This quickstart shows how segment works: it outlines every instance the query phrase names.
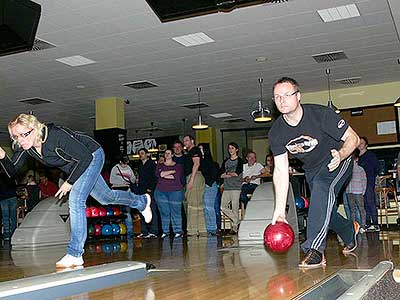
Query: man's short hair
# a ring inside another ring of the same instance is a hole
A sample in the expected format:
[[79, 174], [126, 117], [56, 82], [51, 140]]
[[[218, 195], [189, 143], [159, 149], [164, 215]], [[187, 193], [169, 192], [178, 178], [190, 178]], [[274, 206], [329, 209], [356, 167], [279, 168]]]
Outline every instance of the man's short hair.
[[182, 141], [178, 140], [175, 140], [173, 144], [173, 145], [178, 144], [179, 144], [183, 147], [184, 147], [184, 143], [183, 145]]
[[248, 151], [246, 156], [250, 154], [254, 154], [256, 157], [256, 152], [255, 152], [251, 150], [249, 151]]
[[366, 145], [370, 145], [369, 144], [368, 140], [366, 136], [361, 136], [360, 139], [363, 139], [366, 143]]
[[185, 137], [183, 138], [188, 137], [190, 140], [195, 141], [195, 138], [191, 135], [188, 134], [184, 136]]
[[138, 150], [138, 154], [140, 151], [144, 151], [147, 155], [149, 152], [146, 148], [141, 148]]
[[290, 83], [293, 87], [294, 85], [295, 89], [299, 91], [300, 86], [299, 86], [298, 82], [294, 79], [289, 77], [283, 77], [279, 79], [273, 84], [272, 92], [274, 92], [276, 85], [283, 83]]

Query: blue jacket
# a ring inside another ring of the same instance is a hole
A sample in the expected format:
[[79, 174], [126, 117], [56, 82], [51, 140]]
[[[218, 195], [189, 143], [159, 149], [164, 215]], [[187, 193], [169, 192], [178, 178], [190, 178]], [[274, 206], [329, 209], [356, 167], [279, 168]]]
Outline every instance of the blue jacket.
[[379, 162], [375, 154], [371, 151], [367, 150], [364, 154], [359, 157], [358, 165], [362, 167], [365, 170], [367, 178], [367, 186], [375, 185], [375, 180], [379, 170]]
[[66, 180], [69, 184], [73, 184], [85, 171], [93, 159], [92, 153], [101, 147], [94, 139], [87, 135], [73, 131], [67, 128], [54, 125], [55, 124], [47, 124], [43, 130], [42, 145], [42, 152], [40, 155], [33, 146], [28, 151], [21, 148], [17, 148], [11, 159], [6, 154], [5, 158], [0, 160], [0, 164], [4, 169], [9, 177], [13, 177], [24, 164], [28, 157], [32, 157], [48, 167], [56, 167], [64, 171], [69, 176]]

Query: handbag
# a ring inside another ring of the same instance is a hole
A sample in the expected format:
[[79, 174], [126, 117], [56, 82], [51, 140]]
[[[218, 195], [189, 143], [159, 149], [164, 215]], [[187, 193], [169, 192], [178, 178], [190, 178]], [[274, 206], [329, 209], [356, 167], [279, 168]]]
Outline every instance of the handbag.
[[136, 194], [138, 193], [138, 185], [136, 183], [132, 182], [131, 181], [126, 179], [123, 175], [119, 167], [117, 166], [116, 166], [122, 178], [125, 182], [129, 183], [129, 187], [130, 191]]

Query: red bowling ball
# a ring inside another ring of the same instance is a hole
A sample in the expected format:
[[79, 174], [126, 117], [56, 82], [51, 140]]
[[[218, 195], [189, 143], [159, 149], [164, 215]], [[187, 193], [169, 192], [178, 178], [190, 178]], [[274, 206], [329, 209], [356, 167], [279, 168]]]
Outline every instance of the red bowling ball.
[[307, 198], [303, 196], [302, 197], [304, 201], [304, 205], [305, 203], [304, 207], [307, 208], [309, 207], [309, 202]]
[[100, 207], [99, 210], [99, 216], [102, 217], [107, 216], [107, 212], [105, 208], [104, 207]]
[[95, 227], [95, 231], [94, 235], [98, 236], [102, 234], [102, 226], [98, 224], [96, 224]]
[[86, 206], [85, 212], [86, 210], [86, 217], [90, 218], [91, 216], [92, 218], [92, 213], [91, 208], [87, 207]]
[[286, 223], [277, 221], [275, 225], [269, 224], [264, 232], [264, 243], [267, 248], [271, 251], [280, 253], [285, 252], [293, 245], [294, 241], [294, 232], [290, 225]]
[[91, 216], [94, 217], [99, 217], [99, 208], [97, 207], [91, 207]]

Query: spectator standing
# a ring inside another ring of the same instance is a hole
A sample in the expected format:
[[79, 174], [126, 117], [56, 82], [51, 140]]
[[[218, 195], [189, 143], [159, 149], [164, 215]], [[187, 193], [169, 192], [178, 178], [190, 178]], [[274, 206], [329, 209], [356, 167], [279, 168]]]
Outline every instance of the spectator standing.
[[368, 145], [368, 138], [364, 136], [360, 138], [360, 142], [358, 146], [360, 153], [358, 164], [365, 170], [367, 178], [367, 184], [366, 191], [364, 195], [364, 202], [365, 206], [366, 216], [367, 231], [372, 232], [379, 232], [380, 228], [378, 224], [377, 207], [375, 192], [375, 185], [376, 177], [378, 176], [379, 164], [378, 160], [375, 154], [367, 149]]
[[165, 160], [163, 164], [158, 164], [156, 168], [156, 175], [158, 179], [154, 195], [160, 212], [163, 233], [160, 238], [164, 238], [170, 235], [170, 223], [174, 233], [174, 237], [181, 237], [183, 233], [182, 228], [182, 220], [181, 211], [184, 194], [184, 183], [182, 182], [183, 166], [173, 161], [172, 156], [173, 158], [172, 150], [168, 149], [165, 152]]
[[[155, 162], [148, 157], [148, 150], [145, 148], [141, 148], [138, 152], [141, 163], [139, 166], [138, 177], [138, 193], [139, 195], [147, 193], [152, 197], [154, 197], [154, 191], [157, 181], [156, 174], [155, 176], [156, 166]], [[141, 233], [138, 237], [149, 238], [157, 238], [159, 231], [159, 218], [158, 209], [155, 201], [151, 201], [150, 207], [153, 215], [152, 221], [150, 223], [146, 223], [142, 217], [141, 220]]]
[[352, 174], [351, 178], [346, 188], [346, 193], [348, 198], [348, 202], [352, 221], [357, 221], [357, 212], [359, 212], [361, 219], [360, 228], [360, 232], [364, 234], [366, 227], [366, 220], [363, 195], [365, 194], [367, 183], [367, 179], [366, 174], [363, 168], [358, 165], [359, 155], [359, 151], [355, 151], [353, 155], [354, 162]]
[[[133, 171], [129, 165], [129, 157], [126, 155], [122, 155], [119, 161], [111, 170], [110, 176], [110, 180], [111, 188], [115, 190], [121, 190], [134, 192], [130, 187], [134, 185], [136, 181], [136, 178]], [[126, 206], [121, 208], [126, 214], [127, 217], [125, 221], [127, 228], [127, 236], [133, 236], [133, 223], [131, 213], [131, 208]]]
[[205, 181], [205, 188], [203, 198], [204, 212], [207, 232], [208, 236], [215, 236], [217, 233], [217, 225], [215, 209], [215, 203], [217, 195], [218, 189], [217, 181], [218, 171], [212, 157], [209, 145], [208, 143], [200, 143], [198, 146], [202, 155], [200, 162], [200, 166], [201, 172], [204, 177]]
[[221, 205], [222, 212], [228, 217], [232, 220], [233, 224], [231, 230], [231, 234], [236, 234], [238, 229], [239, 223], [239, 202], [241, 190], [242, 181], [243, 165], [243, 160], [238, 156], [239, 148], [238, 144], [232, 142], [228, 144], [229, 159], [228, 157], [222, 164], [221, 177], [224, 181], [224, 190], [222, 194]]
[[187, 231], [188, 235], [193, 235], [202, 233], [206, 234], [206, 230], [203, 203], [203, 197], [205, 186], [205, 180], [200, 170], [200, 165], [201, 153], [198, 147], [195, 146], [195, 141], [193, 137], [189, 135], [185, 135], [183, 142], [188, 152], [185, 156], [184, 168], [186, 179], [186, 189], [187, 211]]
[[16, 188], [16, 184], [14, 179], [8, 177], [6, 173], [0, 168], [0, 203], [2, 215], [3, 234], [3, 238], [6, 242], [10, 240], [17, 226], [17, 222], [16, 209], [17, 205]]

